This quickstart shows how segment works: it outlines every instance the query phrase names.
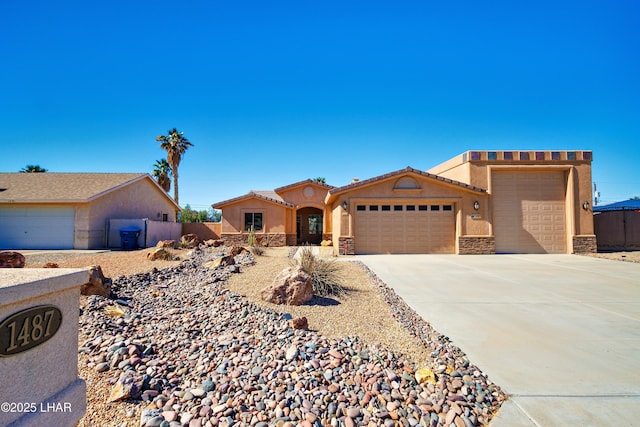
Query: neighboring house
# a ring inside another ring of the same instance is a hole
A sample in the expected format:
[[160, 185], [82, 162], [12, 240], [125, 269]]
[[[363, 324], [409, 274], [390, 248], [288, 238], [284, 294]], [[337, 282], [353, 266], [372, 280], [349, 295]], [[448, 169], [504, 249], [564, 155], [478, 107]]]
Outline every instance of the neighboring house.
[[611, 251], [640, 250], [640, 199], [630, 199], [628, 200], [594, 207], [594, 227], [597, 238], [598, 251]]
[[148, 174], [134, 173], [0, 173], [0, 249], [83, 249], [102, 248], [106, 246], [108, 222], [112, 219], [143, 218], [159, 221], [175, 222], [179, 207]]
[[575, 253], [596, 252], [596, 245], [591, 208], [591, 151], [468, 151], [426, 172], [410, 167], [336, 188], [308, 180], [270, 191], [253, 191], [243, 196], [214, 204], [214, 208], [223, 210], [222, 238], [245, 243], [248, 231], [252, 225], [257, 236], [273, 245], [316, 243], [323, 239], [330, 239], [336, 251], [342, 254], [408, 253], [486, 254], [497, 253]]

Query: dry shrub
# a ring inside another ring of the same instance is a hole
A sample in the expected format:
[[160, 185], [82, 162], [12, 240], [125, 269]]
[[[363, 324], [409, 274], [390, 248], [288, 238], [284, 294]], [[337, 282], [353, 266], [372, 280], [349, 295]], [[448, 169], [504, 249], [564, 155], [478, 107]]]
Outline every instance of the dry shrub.
[[248, 237], [248, 243], [251, 251], [253, 255], [258, 256], [262, 256], [264, 253], [264, 248], [259, 241], [256, 235], [254, 230], [253, 225], [252, 225], [249, 230]]
[[299, 260], [297, 262], [304, 271], [311, 276], [314, 290], [314, 294], [322, 297], [331, 296], [342, 296], [347, 293], [347, 289], [342, 282], [343, 281], [341, 269], [342, 265], [335, 261], [321, 258], [314, 255], [310, 246], [306, 246], [302, 248]]

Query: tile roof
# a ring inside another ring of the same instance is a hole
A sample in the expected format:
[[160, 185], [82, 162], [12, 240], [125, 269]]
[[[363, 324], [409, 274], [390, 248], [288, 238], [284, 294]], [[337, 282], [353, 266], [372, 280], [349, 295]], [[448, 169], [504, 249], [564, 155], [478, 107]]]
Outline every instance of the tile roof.
[[419, 170], [411, 167], [406, 167], [406, 168], [395, 171], [368, 179], [351, 183], [347, 185], [330, 190], [327, 196], [328, 199], [338, 194], [344, 193], [356, 188], [373, 184], [390, 178], [408, 173], [416, 174], [425, 177], [430, 178], [445, 183], [457, 186], [471, 191], [485, 193], [487, 190], [454, 180]]
[[218, 202], [213, 204], [212, 207], [215, 209], [219, 209], [225, 206], [247, 199], [252, 198], [256, 198], [289, 207], [295, 207], [295, 205], [285, 201], [278, 195], [274, 191], [268, 190], [259, 190], [257, 191], [253, 190], [248, 193], [244, 195], [234, 198]]
[[256, 194], [265, 198], [272, 199], [279, 202], [285, 202], [285, 200], [278, 194], [273, 190], [252, 190], [248, 193], [251, 194]]
[[274, 191], [278, 193], [282, 191], [290, 189], [299, 186], [307, 184], [313, 184], [330, 189], [335, 188], [334, 186], [325, 183], [319, 182], [311, 179], [308, 179], [301, 181], [277, 188]]
[[129, 184], [147, 177], [153, 181], [151, 177], [145, 173], [48, 173], [0, 173], [0, 203], [61, 203], [88, 202], [105, 194]]

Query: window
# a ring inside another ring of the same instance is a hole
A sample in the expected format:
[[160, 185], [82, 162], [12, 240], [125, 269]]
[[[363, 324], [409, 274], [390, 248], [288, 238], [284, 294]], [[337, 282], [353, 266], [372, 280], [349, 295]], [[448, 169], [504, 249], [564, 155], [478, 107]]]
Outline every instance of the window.
[[378, 211], [378, 205], [370, 205], [369, 208], [370, 211]]
[[394, 205], [394, 211], [402, 211], [403, 209], [403, 205]]
[[415, 211], [416, 209], [415, 205], [407, 205], [406, 208], [407, 211]]
[[308, 217], [308, 234], [318, 235], [322, 234], [322, 215], [312, 214], [311, 213]]
[[421, 211], [427, 211], [427, 205], [419, 205], [418, 210]]
[[364, 211], [366, 210], [366, 206], [364, 205], [357, 205], [357, 211]]
[[431, 211], [438, 211], [440, 210], [440, 206], [438, 205], [431, 205]]
[[261, 231], [263, 228], [263, 213], [245, 213], [245, 219], [244, 230], [249, 231], [253, 229], [253, 231]]
[[443, 205], [443, 211], [452, 211], [452, 205]]
[[164, 222], [168, 222], [168, 215], [167, 213], [163, 213], [162, 216], [162, 221]]
[[388, 211], [392, 210], [389, 208], [391, 208], [390, 205], [382, 205], [381, 210], [384, 211]]

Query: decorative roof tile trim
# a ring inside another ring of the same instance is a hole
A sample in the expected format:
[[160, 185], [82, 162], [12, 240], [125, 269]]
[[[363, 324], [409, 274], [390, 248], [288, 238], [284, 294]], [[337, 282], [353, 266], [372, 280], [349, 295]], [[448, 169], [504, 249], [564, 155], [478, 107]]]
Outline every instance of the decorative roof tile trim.
[[308, 179], [301, 181], [290, 184], [274, 189], [273, 191], [278, 192], [284, 191], [301, 185], [308, 184], [314, 184], [330, 189], [336, 188], [336, 187], [328, 184], [319, 182], [311, 179]]
[[486, 193], [487, 190], [464, 183], [419, 170], [408, 166], [407, 168], [395, 171], [368, 179], [349, 184], [345, 186], [335, 188], [329, 191], [329, 195], [336, 195], [350, 190], [357, 187], [369, 185], [395, 176], [407, 173], [413, 173], [418, 175], [461, 187], [476, 192]]
[[249, 193], [254, 193], [264, 197], [270, 198], [276, 200], [283, 202], [285, 202], [285, 200], [278, 194], [273, 190], [250, 190]]
[[292, 208], [296, 206], [287, 202], [262, 195], [253, 191], [251, 191], [244, 195], [212, 204], [213, 209], [219, 209], [224, 206], [238, 202], [245, 199], [252, 198], [256, 198], [264, 200], [272, 203], [281, 205]]

